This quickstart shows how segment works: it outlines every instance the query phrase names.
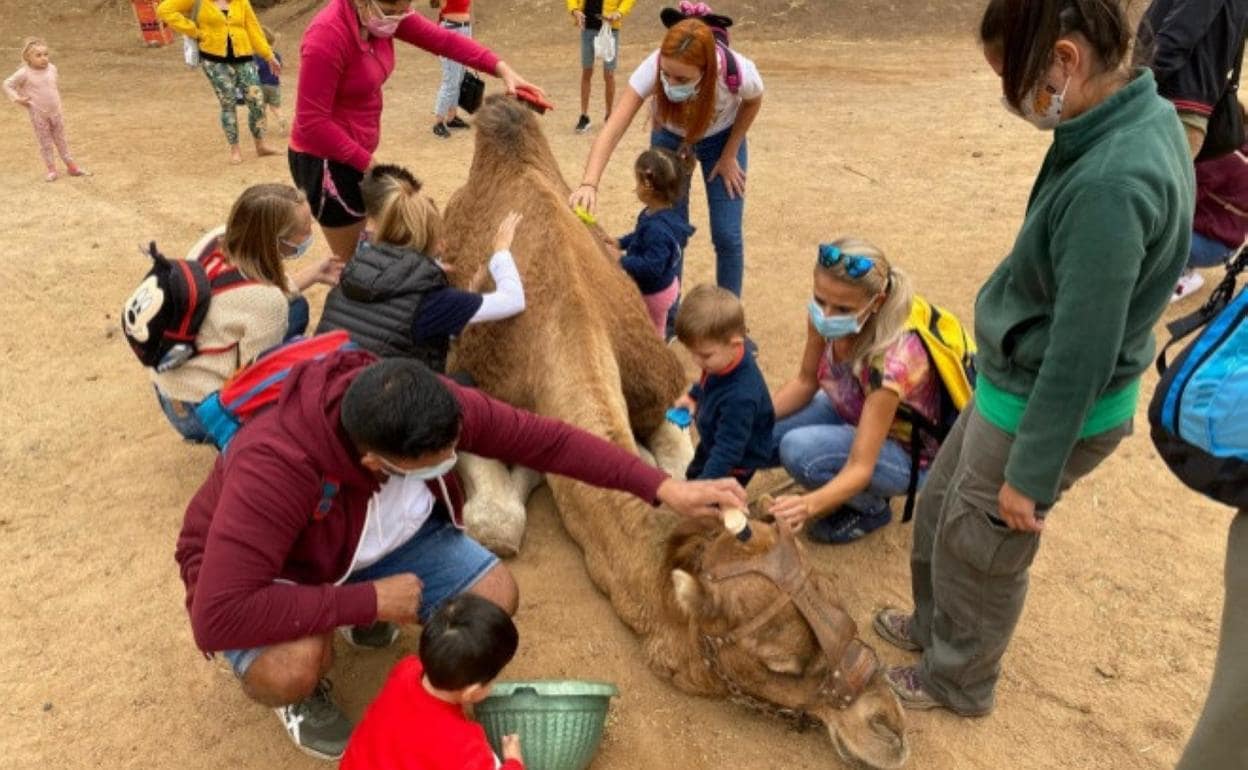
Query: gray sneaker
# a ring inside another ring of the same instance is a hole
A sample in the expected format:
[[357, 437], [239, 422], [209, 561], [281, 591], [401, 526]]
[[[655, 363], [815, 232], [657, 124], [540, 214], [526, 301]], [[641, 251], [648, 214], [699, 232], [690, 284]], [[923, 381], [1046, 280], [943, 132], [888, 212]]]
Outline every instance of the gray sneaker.
[[400, 628], [395, 624], [383, 621], [379, 621], [367, 626], [339, 627], [340, 634], [351, 646], [372, 649], [383, 649], [388, 647], [396, 641], [400, 634]]
[[299, 749], [312, 756], [327, 760], [337, 760], [343, 755], [354, 726], [350, 719], [343, 713], [330, 697], [332, 686], [328, 679], [322, 679], [313, 694], [301, 702], [274, 709], [291, 739]]

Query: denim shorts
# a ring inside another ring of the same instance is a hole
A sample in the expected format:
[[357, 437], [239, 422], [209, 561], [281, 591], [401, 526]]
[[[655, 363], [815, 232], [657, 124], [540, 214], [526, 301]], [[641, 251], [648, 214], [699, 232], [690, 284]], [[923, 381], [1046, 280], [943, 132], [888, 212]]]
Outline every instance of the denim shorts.
[[[599, 34], [599, 30], [583, 29], [581, 33], [581, 62], [583, 71], [593, 69], [595, 60], [594, 51], [594, 39]], [[614, 28], [612, 32], [616, 46], [616, 55], [614, 59], [602, 62], [604, 71], [611, 72], [615, 70], [619, 57], [619, 30]]]
[[[403, 573], [414, 573], [422, 580], [423, 588], [419, 618], [422, 625], [447, 600], [467, 590], [498, 564], [497, 557], [452, 524], [443, 505], [439, 504], [421, 529], [408, 541], [373, 565], [352, 573], [345, 582], [352, 583], [372, 581]], [[265, 648], [227, 650], [221, 653], [230, 663], [236, 675], [241, 679]]]

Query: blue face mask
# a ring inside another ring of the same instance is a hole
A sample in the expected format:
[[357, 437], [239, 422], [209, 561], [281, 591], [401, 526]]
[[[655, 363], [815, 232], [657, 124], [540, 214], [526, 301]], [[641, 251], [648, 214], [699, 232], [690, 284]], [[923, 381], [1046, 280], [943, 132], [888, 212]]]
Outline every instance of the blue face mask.
[[682, 103], [694, 97], [698, 92], [698, 87], [700, 83], [700, 79], [686, 84], [674, 84], [669, 81], [666, 73], [660, 71], [660, 79], [665, 94], [668, 100], [674, 103]]
[[299, 244], [292, 244], [282, 238], [281, 243], [289, 248], [294, 248], [294, 253], [286, 256], [287, 259], [293, 260], [298, 259], [305, 255], [312, 245], [314, 238], [313, 234], [309, 233], [308, 237]]
[[813, 326], [822, 338], [833, 340], [854, 335], [861, 331], [863, 323], [856, 314], [834, 315], [830, 316], [824, 315], [818, 304], [813, 299], [808, 302], [808, 310]]

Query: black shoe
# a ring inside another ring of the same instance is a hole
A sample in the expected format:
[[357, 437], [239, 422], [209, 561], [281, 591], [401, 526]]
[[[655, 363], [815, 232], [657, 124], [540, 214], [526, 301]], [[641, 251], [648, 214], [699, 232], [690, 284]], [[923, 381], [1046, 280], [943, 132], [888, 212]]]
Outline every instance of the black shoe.
[[457, 116], [444, 124], [451, 129], [467, 129], [471, 126], [467, 123]]
[[585, 133], [591, 127], [591, 122], [589, 116], [582, 113], [575, 127], [576, 133], [581, 134]]
[[434, 125], [432, 130], [434, 135], [444, 139], [448, 139], [452, 136], [446, 124], [438, 122]]

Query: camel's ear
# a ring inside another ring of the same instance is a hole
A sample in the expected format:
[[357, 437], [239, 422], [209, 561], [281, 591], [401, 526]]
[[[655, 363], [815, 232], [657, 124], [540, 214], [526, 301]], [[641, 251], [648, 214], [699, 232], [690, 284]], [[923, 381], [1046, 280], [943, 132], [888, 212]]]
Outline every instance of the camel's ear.
[[702, 613], [705, 601], [705, 595], [696, 578], [686, 571], [679, 569], [673, 569], [671, 574], [674, 591], [677, 604], [688, 617], [699, 617]]

